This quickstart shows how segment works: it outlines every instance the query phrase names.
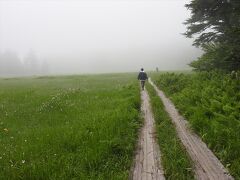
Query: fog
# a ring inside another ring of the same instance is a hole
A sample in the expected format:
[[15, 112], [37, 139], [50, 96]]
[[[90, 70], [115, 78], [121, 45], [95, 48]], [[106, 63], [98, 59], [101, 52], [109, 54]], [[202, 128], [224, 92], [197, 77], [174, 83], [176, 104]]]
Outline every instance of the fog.
[[147, 71], [154, 70], [157, 66], [159, 70], [176, 70], [189, 69], [187, 64], [201, 55], [201, 51], [192, 46], [193, 39], [187, 39], [181, 33], [185, 32], [186, 28], [182, 23], [190, 16], [190, 12], [183, 6], [189, 1], [183, 0], [101, 0], [96, 1], [92, 0], [62, 0], [58, 1], [50, 0], [0, 0], [0, 75], [21, 75], [44, 74], [72, 74], [95, 73], [122, 72], [137, 72], [142, 66]]

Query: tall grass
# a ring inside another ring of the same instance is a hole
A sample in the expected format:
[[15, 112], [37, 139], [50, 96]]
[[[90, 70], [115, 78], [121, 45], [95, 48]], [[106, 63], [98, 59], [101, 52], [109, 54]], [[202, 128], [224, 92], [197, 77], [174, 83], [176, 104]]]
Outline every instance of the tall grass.
[[150, 97], [150, 101], [154, 116], [156, 123], [156, 128], [158, 140], [160, 147], [161, 153], [161, 157], [163, 165], [165, 176], [168, 179], [176, 180], [175, 179], [181, 180], [194, 179], [194, 177], [192, 167], [192, 163], [185, 150], [185, 149], [181, 143], [180, 139], [177, 136], [175, 128], [171, 121], [171, 120], [168, 114], [165, 110], [164, 106], [162, 102], [151, 85], [147, 84], [147, 89], [149, 93]]
[[236, 179], [240, 179], [240, 104], [240, 81], [236, 74], [226, 74], [219, 72], [201, 72], [203, 73], [185, 74], [181, 74], [169, 73], [158, 75], [155, 74], [153, 78], [157, 84], [173, 101], [179, 110], [189, 121], [193, 129], [197, 132], [223, 163], [230, 171], [230, 172]]
[[48, 77], [13, 79], [0, 79], [0, 179], [105, 179], [127, 179], [129, 174], [129, 170], [132, 163], [134, 147], [137, 137], [137, 131], [140, 125], [139, 117], [140, 101], [139, 89], [134, 75], [129, 74], [125, 75], [121, 74], [115, 75], [108, 75], [84, 76]]

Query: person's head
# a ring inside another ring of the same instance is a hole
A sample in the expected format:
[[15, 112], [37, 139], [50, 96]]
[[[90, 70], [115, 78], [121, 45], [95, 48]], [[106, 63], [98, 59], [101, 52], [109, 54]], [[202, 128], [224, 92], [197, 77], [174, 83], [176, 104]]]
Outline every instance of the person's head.
[[141, 71], [144, 71], [143, 67], [142, 69], [141, 67]]

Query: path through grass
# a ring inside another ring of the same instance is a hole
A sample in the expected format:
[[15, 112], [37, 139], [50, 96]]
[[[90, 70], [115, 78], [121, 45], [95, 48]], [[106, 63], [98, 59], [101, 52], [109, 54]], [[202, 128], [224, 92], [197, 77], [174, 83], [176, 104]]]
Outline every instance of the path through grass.
[[187, 154], [185, 149], [181, 143], [180, 139], [177, 136], [175, 128], [171, 121], [171, 120], [167, 112], [165, 111], [164, 106], [162, 102], [151, 85], [147, 82], [147, 88], [148, 92], [149, 92], [152, 109], [156, 123], [156, 128], [158, 140], [160, 146], [161, 156], [163, 167], [166, 179], [170, 179], [174, 180], [176, 179], [181, 180], [194, 179], [193, 171], [192, 167], [192, 163], [188, 155]]
[[221, 72], [202, 72], [200, 73], [185, 74], [173, 73], [167, 73], [163, 74], [157, 73], [153, 74], [153, 79], [157, 86], [159, 86], [174, 103], [181, 114], [186, 118], [193, 129], [202, 139], [229, 171], [231, 175], [240, 180], [240, 125], [240, 80], [236, 73], [228, 74]]

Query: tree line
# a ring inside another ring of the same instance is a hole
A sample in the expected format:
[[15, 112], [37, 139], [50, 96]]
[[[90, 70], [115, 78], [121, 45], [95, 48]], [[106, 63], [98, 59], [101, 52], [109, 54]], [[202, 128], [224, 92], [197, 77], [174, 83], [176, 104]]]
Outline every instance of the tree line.
[[0, 76], [20, 76], [39, 75], [45, 75], [49, 73], [49, 68], [47, 63], [43, 61], [39, 61], [39, 60], [35, 54], [34, 52], [30, 52], [22, 59], [18, 56], [16, 52], [10, 51], [6, 51], [2, 53], [0, 53]]
[[195, 37], [194, 45], [203, 49], [204, 53], [201, 57], [194, 61], [190, 63], [191, 67], [198, 71], [208, 71], [216, 69], [220, 69], [228, 72], [231, 71], [240, 71], [240, 0], [192, 0], [190, 3], [185, 5], [191, 12], [191, 17], [185, 21], [187, 28], [185, 35], [190, 38]]

